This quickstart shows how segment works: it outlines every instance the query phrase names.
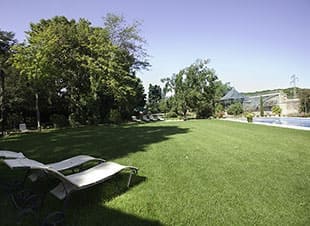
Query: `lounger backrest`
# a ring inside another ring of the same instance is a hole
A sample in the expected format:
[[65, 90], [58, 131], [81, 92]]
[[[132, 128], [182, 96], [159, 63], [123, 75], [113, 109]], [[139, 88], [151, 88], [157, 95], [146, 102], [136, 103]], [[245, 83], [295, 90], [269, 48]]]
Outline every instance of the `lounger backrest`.
[[[37, 161], [25, 158], [21, 159], [8, 159], [4, 160], [4, 163], [8, 165], [11, 169], [21, 168], [35, 170], [40, 170], [44, 172], [49, 175], [51, 175], [56, 178], [63, 182], [67, 183], [72, 184], [72, 183], [65, 178], [67, 177], [58, 171], [52, 168]], [[75, 186], [77, 185], [75, 185], [73, 184]]]
[[46, 165], [48, 166], [59, 171], [60, 171], [73, 167], [78, 166], [87, 162], [93, 161], [104, 162], [105, 160], [86, 155], [80, 155], [67, 159], [66, 159], [62, 161], [54, 163], [48, 164]]

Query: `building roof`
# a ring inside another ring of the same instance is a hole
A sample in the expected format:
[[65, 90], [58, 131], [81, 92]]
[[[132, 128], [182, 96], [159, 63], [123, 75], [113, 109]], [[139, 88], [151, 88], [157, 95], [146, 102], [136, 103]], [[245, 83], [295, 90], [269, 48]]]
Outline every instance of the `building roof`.
[[229, 100], [244, 100], [246, 97], [238, 92], [235, 88], [232, 88], [225, 96], [220, 99], [220, 100], [224, 101]]

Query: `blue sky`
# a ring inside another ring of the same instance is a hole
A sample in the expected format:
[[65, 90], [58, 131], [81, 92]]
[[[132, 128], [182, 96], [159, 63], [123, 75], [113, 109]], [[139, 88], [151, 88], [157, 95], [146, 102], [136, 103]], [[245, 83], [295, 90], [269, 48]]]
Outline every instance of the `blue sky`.
[[0, 20], [0, 29], [14, 32], [18, 40], [22, 41], [25, 37], [24, 31], [29, 30], [29, 22], [37, 22], [42, 18], [50, 18], [57, 15], [63, 15], [71, 19], [86, 18], [96, 26], [103, 25], [102, 17], [109, 12], [123, 14], [130, 23], [136, 19], [142, 21], [141, 33], [148, 43], [146, 48], [150, 56], [152, 68], [139, 74], [147, 90], [149, 83], [162, 85], [159, 79], [170, 76], [194, 62], [198, 58], [210, 58], [210, 67], [214, 68], [219, 78], [224, 82], [229, 82], [240, 91], [251, 91], [290, 87], [289, 78], [292, 74], [296, 74], [300, 80], [296, 83], [300, 87], [310, 88], [310, 0], [190, 0], [156, 0], [151, 1], [139, 0], [124, 1], [120, 0], [49, 0], [0, 0], [1, 9]]

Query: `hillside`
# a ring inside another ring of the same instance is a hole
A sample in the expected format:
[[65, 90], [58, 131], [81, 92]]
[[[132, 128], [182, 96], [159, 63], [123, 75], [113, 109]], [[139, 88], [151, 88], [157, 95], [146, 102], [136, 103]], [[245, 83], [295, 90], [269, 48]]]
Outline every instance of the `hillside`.
[[[253, 92], [247, 92], [241, 93], [247, 96], [257, 96], [266, 94], [276, 92], [281, 92], [281, 91], [285, 93], [286, 94], [288, 98], [293, 98], [293, 88], [291, 87], [292, 88], [279, 89], [265, 90]], [[307, 89], [299, 88], [297, 86], [296, 90], [297, 96], [299, 92], [303, 90], [310, 90], [310, 89]]]

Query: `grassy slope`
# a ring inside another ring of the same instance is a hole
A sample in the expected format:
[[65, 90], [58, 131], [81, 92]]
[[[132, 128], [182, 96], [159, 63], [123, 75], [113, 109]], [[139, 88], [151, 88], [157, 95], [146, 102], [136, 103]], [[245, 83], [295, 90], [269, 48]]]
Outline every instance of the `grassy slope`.
[[[114, 160], [121, 163], [134, 165], [140, 167], [139, 176], [135, 178], [134, 185], [129, 191], [116, 191], [113, 181], [74, 194], [71, 201], [71, 209], [68, 213], [68, 225], [111, 225], [151, 225], [189, 225], [220, 224], [231, 225], [281, 225], [285, 224], [304, 225], [310, 224], [310, 132], [224, 121], [196, 120], [198, 121], [157, 123], [135, 126], [111, 127], [90, 127], [52, 132], [46, 134], [17, 136], [1, 140], [0, 147], [15, 150], [23, 150], [27, 156], [45, 162], [55, 161], [77, 154], [89, 154]], [[6, 203], [0, 203], [8, 209], [0, 214], [0, 225], [6, 225], [9, 220], [2, 220], [4, 215], [9, 219], [14, 217]], [[61, 203], [49, 196], [47, 202], [51, 204], [43, 211], [48, 211], [60, 208]], [[120, 180], [119, 184], [125, 184], [126, 175], [120, 175], [114, 182]], [[0, 170], [5, 171], [3, 165]]]

